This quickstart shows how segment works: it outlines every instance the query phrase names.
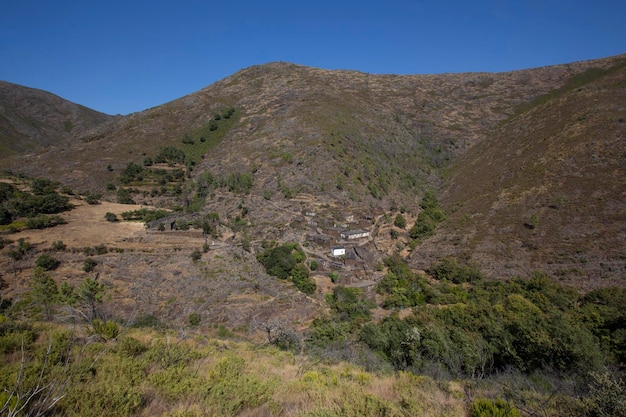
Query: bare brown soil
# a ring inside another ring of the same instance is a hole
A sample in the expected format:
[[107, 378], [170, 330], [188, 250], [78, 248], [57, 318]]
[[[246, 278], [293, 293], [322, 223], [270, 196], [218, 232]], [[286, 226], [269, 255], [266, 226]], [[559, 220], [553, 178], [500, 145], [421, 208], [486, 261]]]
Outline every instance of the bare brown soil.
[[47, 229], [37, 230], [25, 230], [11, 237], [14, 238], [24, 238], [37, 245], [42, 249], [47, 249], [55, 241], [63, 241], [67, 246], [77, 248], [104, 244], [111, 247], [130, 248], [138, 248], [144, 246], [137, 243], [145, 239], [148, 235], [142, 222], [110, 222], [105, 219], [105, 213], [110, 212], [115, 214], [121, 219], [121, 212], [137, 210], [143, 207], [138, 205], [128, 205], [105, 202], [98, 204], [90, 205], [81, 200], [72, 200], [71, 203], [75, 205], [75, 209], [60, 215], [69, 223]]

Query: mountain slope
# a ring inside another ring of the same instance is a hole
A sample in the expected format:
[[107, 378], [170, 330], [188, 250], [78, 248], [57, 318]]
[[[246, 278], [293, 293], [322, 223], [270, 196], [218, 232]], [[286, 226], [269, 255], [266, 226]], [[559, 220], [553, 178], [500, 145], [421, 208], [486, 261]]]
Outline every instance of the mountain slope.
[[307, 192], [319, 192], [357, 203], [390, 206], [395, 201], [417, 202], [421, 190], [439, 185], [439, 169], [453, 156], [481, 141], [492, 127], [512, 115], [516, 106], [559, 87], [573, 75], [592, 65], [607, 65], [603, 62], [587, 62], [554, 67], [498, 74], [450, 74], [413, 76], [371, 75], [349, 71], [329, 71], [283, 63], [275, 63], [245, 69], [198, 92], [158, 107], [117, 119], [38, 156], [39, 164], [25, 164], [26, 159], [7, 161], [4, 165], [24, 168], [32, 175], [54, 177], [77, 188], [104, 188], [130, 160], [140, 163], [148, 149], [153, 152], [167, 145], [179, 146], [183, 137], [210, 123], [216, 111], [231, 106], [240, 110], [241, 121], [204, 159], [204, 167], [222, 171], [254, 168], [266, 176], [256, 183], [261, 187], [278, 191], [278, 183], [270, 181], [280, 173], [281, 185]]
[[[506, 277], [539, 269], [570, 280], [588, 280], [593, 276], [605, 277], [606, 285], [624, 276], [624, 219], [623, 160], [619, 149], [624, 149], [624, 56], [607, 59], [496, 74], [481, 73], [402, 76], [366, 74], [352, 71], [330, 71], [284, 63], [274, 63], [248, 68], [188, 96], [142, 112], [116, 118], [36, 154], [1, 160], [0, 166], [36, 176], [54, 178], [78, 190], [105, 191], [107, 184], [120, 185], [120, 175], [130, 161], [140, 164], [167, 146], [175, 146], [195, 155], [187, 181], [174, 198], [180, 206], [196, 202], [195, 211], [219, 213], [221, 219], [237, 219], [244, 206], [250, 214], [247, 234], [257, 240], [301, 240], [302, 231], [290, 225], [310, 206], [334, 208], [336, 220], [341, 220], [344, 212], [378, 216], [393, 209], [404, 209], [414, 218], [425, 190], [437, 189], [449, 215], [434, 237], [421, 244], [411, 255], [413, 267], [425, 268], [445, 255], [476, 262], [494, 277]], [[254, 177], [248, 194], [219, 190], [206, 195], [199, 193], [209, 172], [213, 178], [244, 174]], [[235, 118], [200, 154], [192, 152], [221, 111], [234, 108]], [[134, 192], [137, 203], [155, 204], [149, 186]]]
[[113, 117], [70, 102], [48, 92], [0, 81], [0, 159], [15, 154], [39, 151], [46, 147], [82, 134], [89, 129], [114, 118]]
[[527, 275], [532, 270], [538, 269], [584, 288], [624, 284], [626, 269], [626, 153], [626, 60], [622, 59], [609, 68], [601, 70], [593, 69], [580, 74], [562, 88], [537, 100], [491, 133], [487, 139], [459, 158], [449, 172], [442, 197], [451, 213], [437, 235], [421, 246], [413, 255], [414, 266], [427, 267], [433, 260], [448, 255], [472, 261], [495, 276]]

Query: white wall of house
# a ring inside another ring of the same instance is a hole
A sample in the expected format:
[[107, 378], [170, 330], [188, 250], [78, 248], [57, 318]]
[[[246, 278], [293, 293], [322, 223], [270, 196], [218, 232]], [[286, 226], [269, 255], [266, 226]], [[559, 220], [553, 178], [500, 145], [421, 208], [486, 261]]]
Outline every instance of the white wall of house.
[[340, 234], [341, 238], [346, 239], [354, 239], [366, 237], [370, 236], [368, 231], [361, 230], [358, 230], [354, 231], [345, 231]]
[[331, 250], [331, 254], [336, 257], [339, 256], [345, 256], [346, 252], [345, 247], [341, 246], [337, 246], [339, 247], [332, 247]]

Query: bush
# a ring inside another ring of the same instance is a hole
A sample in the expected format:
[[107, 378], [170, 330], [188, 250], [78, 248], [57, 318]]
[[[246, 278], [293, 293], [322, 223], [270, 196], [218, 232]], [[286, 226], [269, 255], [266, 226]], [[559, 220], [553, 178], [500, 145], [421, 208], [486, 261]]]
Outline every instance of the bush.
[[258, 255], [257, 258], [264, 266], [268, 274], [283, 279], [288, 279], [297, 262], [293, 252], [301, 250], [297, 244], [286, 244], [281, 246], [277, 246], [266, 250]]
[[136, 203], [132, 198], [132, 197], [131, 193], [129, 189], [121, 188], [119, 188], [117, 194], [117, 202], [120, 204], [136, 204]]
[[124, 184], [128, 184], [136, 180], [142, 180], [144, 168], [140, 165], [136, 163], [132, 162], [127, 165], [127, 166], [121, 175], [120, 180]]
[[360, 289], [354, 288], [350, 288], [338, 286], [333, 289], [333, 293], [327, 296], [327, 301], [333, 311], [341, 321], [367, 320], [371, 318], [371, 314], [370, 309], [375, 307], [374, 303], [368, 300], [363, 299]]
[[475, 267], [460, 265], [455, 258], [444, 258], [440, 263], [428, 269], [427, 272], [433, 277], [438, 280], [447, 280], [457, 284], [468, 282], [473, 282], [482, 279], [483, 277], [482, 273]]
[[41, 229], [53, 227], [57, 225], [63, 224], [67, 223], [63, 217], [56, 215], [50, 216], [43, 214], [36, 215], [38, 216], [28, 218], [26, 223], [26, 227], [30, 229]]
[[95, 205], [100, 203], [100, 199], [102, 198], [102, 195], [97, 193], [88, 193], [84, 195], [84, 201], [91, 205]]
[[626, 416], [626, 380], [609, 372], [591, 373], [590, 394], [586, 406], [586, 415], [593, 416], [618, 416], [622, 417]]
[[110, 222], [117, 222], [118, 220], [116, 214], [110, 212], [106, 212], [104, 217], [105, 217], [106, 220]]
[[438, 200], [434, 192], [428, 191], [423, 198], [420, 207], [422, 208], [414, 225], [409, 231], [409, 236], [415, 240], [419, 240], [431, 236], [434, 232], [437, 225], [445, 219], [445, 213], [439, 206]]
[[188, 317], [188, 322], [190, 326], [194, 326], [194, 327], [199, 325], [201, 320], [201, 317], [199, 313], [191, 313]]
[[398, 214], [395, 218], [394, 222], [394, 226], [403, 229], [405, 228], [407, 224], [406, 220], [402, 214]]
[[37, 258], [36, 262], [36, 266], [41, 268], [44, 270], [48, 271], [56, 269], [60, 264], [60, 261], [47, 254], [44, 253]]
[[521, 417], [520, 411], [516, 409], [513, 404], [499, 398], [494, 400], [480, 398], [473, 401], [470, 406], [469, 415], [471, 417]]
[[121, 331], [119, 325], [115, 322], [109, 320], [105, 321], [98, 319], [94, 319], [91, 324], [90, 333], [99, 336], [106, 341], [107, 340], [115, 339], [119, 335]]
[[98, 263], [95, 259], [91, 258], [86, 258], [83, 264], [83, 271], [87, 272], [88, 273], [92, 272], [94, 270]]
[[183, 164], [185, 161], [185, 152], [173, 146], [169, 146], [162, 149], [158, 155], [154, 159], [154, 163], [167, 163], [171, 165], [178, 163]]
[[303, 263], [299, 263], [294, 266], [291, 272], [291, 280], [299, 290], [306, 294], [310, 295], [314, 293], [316, 289], [316, 285], [315, 281], [310, 278], [308, 269]]
[[436, 227], [436, 223], [426, 212], [422, 211], [419, 215], [413, 227], [409, 231], [409, 236], [413, 239], [418, 240], [432, 235]]
[[132, 337], [127, 336], [120, 339], [118, 347], [120, 352], [130, 357], [135, 357], [147, 351], [148, 349], [143, 343], [136, 339]]
[[59, 240], [52, 243], [51, 248], [54, 251], [59, 251], [61, 252], [66, 250], [66, 245], [60, 240]]
[[200, 260], [202, 256], [202, 254], [200, 250], [196, 249], [191, 253], [191, 257], [194, 262], [196, 262]]
[[267, 249], [257, 256], [257, 260], [263, 264], [268, 274], [285, 280], [290, 279], [296, 286], [301, 291], [309, 295], [314, 293], [316, 289], [316, 283], [310, 278], [308, 269], [304, 263], [306, 256], [298, 244], [294, 243], [292, 244], [286, 244]]

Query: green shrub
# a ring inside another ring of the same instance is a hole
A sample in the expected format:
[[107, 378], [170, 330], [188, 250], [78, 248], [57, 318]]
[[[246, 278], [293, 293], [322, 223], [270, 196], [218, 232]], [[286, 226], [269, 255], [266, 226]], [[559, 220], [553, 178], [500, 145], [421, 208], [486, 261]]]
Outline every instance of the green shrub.
[[136, 203], [132, 198], [132, 197], [131, 193], [129, 189], [119, 187], [117, 193], [117, 202], [120, 204], [136, 204]]
[[151, 222], [165, 217], [170, 214], [167, 210], [159, 209], [153, 210], [145, 208], [140, 208], [142, 209], [131, 211], [126, 211], [121, 213], [122, 219], [128, 221], [139, 220], [145, 222]]
[[37, 267], [39, 267], [46, 271], [54, 270], [55, 269], [60, 265], [60, 261], [49, 255], [44, 253], [38, 257], [35, 263]]
[[263, 264], [267, 273], [278, 278], [292, 281], [300, 291], [310, 295], [314, 293], [316, 289], [315, 281], [310, 278], [308, 269], [304, 263], [306, 256], [303, 251], [297, 243], [292, 243], [266, 249], [257, 256], [257, 260]]
[[399, 214], [395, 217], [394, 222], [394, 226], [404, 229], [405, 228], [407, 224], [406, 220], [402, 214]]
[[469, 417], [521, 417], [521, 413], [515, 408], [513, 404], [499, 398], [494, 400], [481, 398], [475, 400], [470, 404]]
[[409, 231], [409, 236], [415, 240], [419, 240], [431, 236], [434, 232], [437, 224], [426, 212], [422, 211], [419, 215], [413, 227]]
[[108, 320], [106, 322], [102, 320], [98, 319], [94, 319], [91, 323], [90, 333], [99, 336], [105, 340], [109, 340], [114, 339], [119, 335], [121, 331], [120, 326], [116, 322]]
[[105, 214], [105, 220], [111, 222], [117, 222], [118, 220], [117, 216], [114, 213], [108, 212], [106, 213]]
[[133, 327], [140, 328], [144, 327], [151, 328], [156, 328], [161, 327], [161, 323], [159, 321], [154, 315], [150, 314], [145, 314], [147, 315], [142, 315], [137, 318], [132, 324]]
[[302, 263], [297, 263], [291, 271], [291, 280], [299, 290], [306, 294], [310, 295], [315, 293], [316, 288], [316, 284], [314, 280], [310, 278], [308, 268]]
[[93, 249], [96, 255], [103, 255], [107, 253], [108, 252], [108, 248], [103, 244], [99, 244], [101, 245], [94, 246]]
[[354, 288], [349, 288], [341, 286], [334, 287], [332, 294], [327, 295], [327, 301], [335, 315], [342, 321], [352, 321], [356, 320], [363, 321], [371, 318], [371, 314], [370, 309], [375, 307], [374, 303], [363, 298], [360, 289]]
[[413, 227], [409, 231], [409, 236], [415, 240], [420, 240], [430, 236], [433, 234], [438, 224], [445, 219], [445, 213], [439, 206], [438, 200], [434, 192], [428, 190], [425, 194], [420, 204], [421, 210]]
[[99, 204], [102, 197], [102, 195], [97, 193], [88, 193], [84, 195], [84, 201], [91, 205], [94, 205]]
[[135, 338], [128, 336], [120, 338], [118, 347], [120, 352], [127, 356], [131, 357], [135, 357], [140, 355], [148, 350], [147, 346]]
[[63, 217], [57, 215], [49, 216], [44, 214], [40, 214], [33, 217], [28, 218], [26, 223], [26, 227], [30, 229], [41, 229], [53, 227], [57, 225], [63, 224], [67, 223]]
[[423, 279], [412, 271], [400, 256], [395, 255], [384, 259], [384, 264], [387, 266], [388, 270], [384, 277], [377, 285], [376, 290], [379, 294], [386, 296], [383, 306], [386, 308], [401, 308], [410, 307], [422, 304], [427, 300], [427, 286]]
[[468, 282], [474, 282], [483, 278], [483, 274], [475, 267], [460, 265], [456, 259], [450, 258], [444, 258], [440, 263], [428, 269], [427, 272], [433, 277], [438, 280], [447, 280], [457, 284]]
[[122, 173], [120, 178], [120, 182], [124, 184], [129, 184], [134, 181], [140, 181], [143, 179], [144, 169], [141, 165], [130, 161]]
[[30, 324], [14, 321], [0, 321], [0, 353], [7, 354], [18, 351], [23, 345], [25, 349], [29, 349], [35, 341], [37, 337], [37, 333]]
[[201, 320], [201, 317], [199, 313], [191, 313], [188, 317], [188, 321], [189, 325], [194, 327], [199, 325]]
[[184, 164], [185, 160], [185, 152], [173, 146], [169, 146], [162, 149], [159, 153], [154, 159], [154, 163], [167, 163], [172, 165], [177, 163]]
[[83, 271], [87, 272], [88, 273], [92, 272], [98, 264], [98, 263], [95, 259], [91, 258], [86, 258], [83, 264]]
[[298, 262], [295, 255], [295, 252], [302, 252], [298, 244], [285, 244], [283, 245], [267, 249], [259, 254], [257, 258], [264, 266], [267, 273], [282, 279], [288, 279], [292, 270]]
[[59, 240], [52, 243], [51, 248], [53, 251], [57, 251], [61, 252], [66, 250], [66, 245], [60, 240]]
[[245, 360], [235, 355], [229, 355], [219, 361], [209, 373], [206, 384], [210, 389], [206, 390], [203, 400], [206, 406], [216, 411], [214, 415], [227, 416], [239, 415], [244, 409], [258, 407], [271, 399], [274, 388], [274, 382], [262, 380], [247, 372]]

